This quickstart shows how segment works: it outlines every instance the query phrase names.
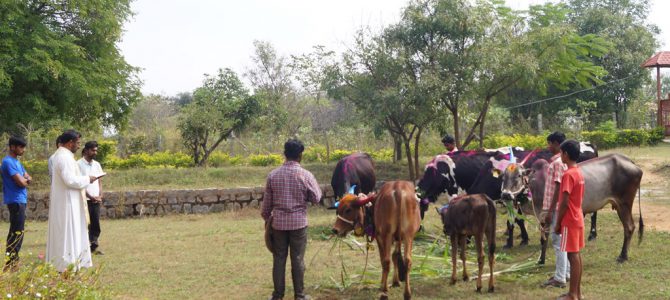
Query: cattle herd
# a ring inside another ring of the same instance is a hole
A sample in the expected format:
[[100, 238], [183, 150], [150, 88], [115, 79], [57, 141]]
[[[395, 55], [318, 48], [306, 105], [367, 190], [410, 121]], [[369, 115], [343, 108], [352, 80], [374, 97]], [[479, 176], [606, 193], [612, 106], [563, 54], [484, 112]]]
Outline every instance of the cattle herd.
[[[368, 241], [377, 240], [382, 268], [381, 299], [386, 299], [388, 288], [387, 280], [391, 261], [394, 265], [393, 286], [398, 286], [404, 281], [404, 295], [406, 299], [411, 297], [408, 273], [411, 267], [412, 243], [430, 203], [435, 203], [441, 195], [446, 195], [450, 201], [438, 211], [442, 221], [444, 233], [450, 238], [452, 255], [452, 285], [456, 282], [456, 260], [460, 249], [460, 256], [463, 261], [463, 280], [468, 279], [465, 261], [465, 242], [470, 237], [474, 237], [478, 258], [479, 275], [483, 274], [484, 258], [484, 236], [487, 240], [490, 274], [488, 291], [493, 292], [495, 283], [493, 272], [495, 263], [496, 203], [513, 206], [512, 210], [520, 215], [534, 216], [541, 225], [541, 253], [538, 263], [544, 265], [547, 240], [541, 213], [548, 162], [552, 156], [551, 151], [538, 149], [530, 151], [515, 146], [491, 150], [461, 151], [438, 155], [427, 164], [423, 175], [416, 184], [405, 181], [387, 181], [375, 192], [376, 179], [373, 161], [369, 155], [362, 153], [355, 153], [341, 159], [336, 166], [331, 182], [337, 201], [331, 208], [336, 209], [337, 217], [333, 230], [334, 235], [344, 236], [352, 231], [359, 236], [366, 236]], [[627, 260], [630, 241], [635, 227], [632, 215], [633, 203], [637, 193], [639, 197], [642, 172], [629, 158], [619, 154], [611, 154], [599, 157], [596, 148], [588, 143], [581, 143], [581, 153], [578, 161], [585, 180], [585, 192], [582, 206], [584, 213], [592, 213], [589, 240], [596, 239], [596, 212], [609, 203], [617, 212], [624, 229], [624, 240], [621, 252], [617, 260], [621, 262]], [[528, 244], [528, 235], [524, 222], [525, 216], [507, 222], [505, 249], [513, 246], [514, 232], [514, 222], [521, 228], [521, 244]], [[643, 223], [640, 211], [639, 228], [639, 240], [643, 234]], [[477, 291], [481, 291], [481, 276], [477, 277]]]

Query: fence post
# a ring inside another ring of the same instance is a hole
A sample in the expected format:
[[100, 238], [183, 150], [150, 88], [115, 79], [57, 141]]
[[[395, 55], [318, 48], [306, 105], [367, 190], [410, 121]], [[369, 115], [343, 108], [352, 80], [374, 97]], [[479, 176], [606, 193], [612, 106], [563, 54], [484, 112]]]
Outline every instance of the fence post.
[[538, 133], [542, 133], [543, 131], [543, 122], [542, 115], [540, 112], [537, 117], [537, 123]]

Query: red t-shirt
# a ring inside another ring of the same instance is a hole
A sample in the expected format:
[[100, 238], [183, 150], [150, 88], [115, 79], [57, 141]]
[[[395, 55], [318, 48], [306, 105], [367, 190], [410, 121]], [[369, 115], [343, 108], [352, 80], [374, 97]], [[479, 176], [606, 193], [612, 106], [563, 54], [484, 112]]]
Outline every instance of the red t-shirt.
[[560, 186], [560, 198], [563, 202], [563, 193], [565, 192], [569, 193], [567, 210], [560, 224], [564, 226], [575, 228], [584, 228], [584, 221], [583, 217], [582, 204], [584, 192], [584, 179], [579, 167], [578, 166], [574, 166], [568, 168], [563, 175]]

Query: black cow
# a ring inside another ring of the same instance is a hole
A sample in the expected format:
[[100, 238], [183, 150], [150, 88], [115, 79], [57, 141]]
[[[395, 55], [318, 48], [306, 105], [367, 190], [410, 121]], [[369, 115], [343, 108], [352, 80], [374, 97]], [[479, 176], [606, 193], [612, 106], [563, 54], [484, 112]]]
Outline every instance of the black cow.
[[333, 172], [331, 183], [336, 199], [338, 200], [347, 193], [351, 186], [356, 185], [354, 192], [354, 195], [361, 193], [367, 194], [371, 192], [375, 189], [376, 179], [373, 159], [366, 153], [356, 153], [343, 157], [337, 164]]

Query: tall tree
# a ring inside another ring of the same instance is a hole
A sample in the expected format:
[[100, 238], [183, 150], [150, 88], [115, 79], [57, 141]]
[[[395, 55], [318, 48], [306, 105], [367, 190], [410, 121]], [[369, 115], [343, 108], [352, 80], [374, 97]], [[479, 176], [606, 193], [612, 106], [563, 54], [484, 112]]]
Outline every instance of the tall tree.
[[[575, 34], [574, 29], [564, 22], [552, 23], [539, 17], [563, 12], [551, 4], [547, 5], [526, 17], [505, 7], [503, 1], [494, 0], [473, 2], [465, 0], [418, 0], [412, 2], [405, 10], [397, 31], [397, 37], [405, 46], [408, 53], [408, 65], [420, 72], [425, 83], [424, 90], [428, 94], [437, 95], [442, 107], [452, 115], [454, 134], [458, 146], [465, 147], [478, 138], [482, 147], [485, 123], [491, 102], [512, 87], [533, 84], [535, 89], [544, 90], [550, 85], [564, 89], [573, 85], [588, 86], [601, 82], [598, 78], [606, 73], [590, 61], [592, 56], [602, 55], [607, 49], [605, 41], [592, 35], [582, 36]], [[466, 124], [467, 128], [461, 128], [461, 124]]]
[[37, 126], [43, 126], [52, 120], [57, 119], [83, 126], [93, 123], [123, 127], [132, 105], [140, 99], [140, 81], [136, 77], [138, 69], [130, 65], [125, 61], [116, 44], [121, 38], [123, 24], [131, 15], [129, 0], [72, 1], [53, 0], [28, 0], [24, 1], [1, 1], [0, 6], [0, 92], [0, 131], [11, 130], [18, 123], [33, 123]]
[[355, 46], [345, 54], [341, 69], [341, 80], [337, 88], [330, 91], [335, 97], [342, 97], [353, 103], [361, 112], [366, 121], [381, 126], [402, 140], [408, 164], [408, 175], [411, 180], [417, 179], [420, 168], [418, 159], [419, 155], [419, 144], [423, 130], [431, 123], [435, 112], [432, 97], [424, 97], [422, 83], [414, 69], [408, 66], [406, 50], [392, 38], [394, 34], [391, 28], [380, 34], [371, 34], [361, 30], [357, 36]]
[[304, 109], [306, 104], [303, 98], [299, 97], [293, 84], [293, 66], [287, 57], [277, 54], [276, 50], [269, 42], [263, 41], [254, 41], [255, 52], [252, 57], [253, 65], [247, 71], [245, 75], [250, 81], [255, 94], [262, 101], [264, 114], [263, 117], [261, 127], [272, 127], [274, 136], [281, 133], [291, 136], [296, 136], [298, 133], [306, 124], [305, 120], [307, 115]]
[[616, 112], [618, 126], [622, 127], [626, 122], [626, 113], [631, 101], [638, 99], [637, 95], [642, 87], [649, 82], [650, 76], [639, 67], [641, 63], [651, 56], [659, 45], [654, 37], [660, 33], [658, 27], [648, 23], [647, 19], [651, 5], [649, 0], [569, 0], [568, 4], [571, 9], [570, 22], [574, 23], [580, 34], [594, 34], [605, 38], [614, 44], [607, 56], [593, 58], [595, 63], [603, 66], [608, 73], [602, 80], [609, 81], [626, 78], [608, 85], [607, 88], [594, 91], [587, 96], [591, 101], [597, 101], [599, 113], [605, 116], [612, 112]]
[[218, 74], [214, 76], [205, 75], [205, 79], [202, 86], [196, 89], [193, 95], [193, 101], [182, 109], [182, 113], [179, 120], [179, 127], [185, 146], [191, 152], [196, 165], [203, 166], [213, 151], [219, 146], [221, 142], [229, 138], [236, 131], [244, 129], [259, 112], [259, 104], [255, 96], [250, 96], [248, 91], [235, 73], [229, 69], [219, 69]]

